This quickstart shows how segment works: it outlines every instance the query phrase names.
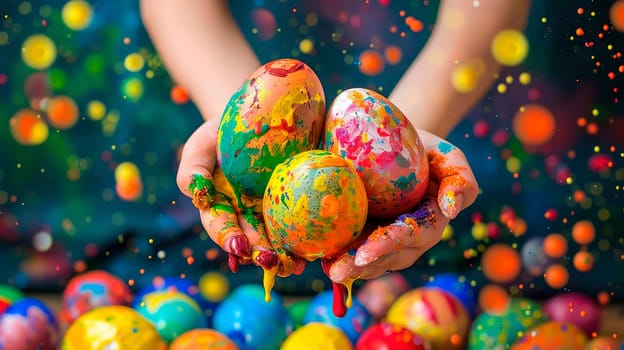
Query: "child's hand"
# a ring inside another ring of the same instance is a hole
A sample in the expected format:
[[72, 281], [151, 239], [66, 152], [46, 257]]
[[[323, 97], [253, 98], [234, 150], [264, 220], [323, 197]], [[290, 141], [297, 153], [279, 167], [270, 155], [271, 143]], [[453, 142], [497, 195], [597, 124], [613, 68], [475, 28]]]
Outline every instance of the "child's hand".
[[355, 256], [347, 253], [331, 261], [324, 261], [326, 272], [333, 282], [341, 283], [356, 279], [372, 279], [380, 276], [388, 271], [400, 270], [410, 267], [425, 252], [439, 242], [444, 229], [451, 219], [455, 218], [459, 212], [475, 202], [478, 191], [478, 185], [466, 158], [461, 150], [436, 136], [423, 130], [418, 130], [429, 159], [430, 169], [430, 178], [426, 196], [413, 211], [400, 216], [392, 223], [380, 227], [377, 222], [369, 222], [361, 240], [351, 247], [355, 250]]
[[276, 270], [277, 275], [285, 277], [293, 273], [300, 274], [305, 266], [305, 260], [291, 256], [282, 249], [272, 247], [266, 236], [262, 214], [262, 200], [236, 195], [220, 169], [216, 167], [216, 143], [219, 120], [215, 118], [208, 121], [198, 128], [189, 138], [183, 150], [177, 177], [178, 186], [183, 193], [192, 198], [195, 206], [199, 209], [202, 224], [213, 241], [229, 254], [229, 266], [234, 273], [239, 265], [253, 263], [267, 270]]

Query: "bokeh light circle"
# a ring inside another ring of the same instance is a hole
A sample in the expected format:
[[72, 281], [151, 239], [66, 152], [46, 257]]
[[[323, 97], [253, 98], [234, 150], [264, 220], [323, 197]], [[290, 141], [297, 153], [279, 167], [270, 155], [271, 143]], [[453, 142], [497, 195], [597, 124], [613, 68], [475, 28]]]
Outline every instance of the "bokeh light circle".
[[506, 244], [498, 243], [489, 247], [483, 254], [481, 260], [481, 266], [485, 276], [492, 281], [502, 283], [510, 282], [516, 278], [520, 272], [522, 268], [520, 254], [514, 249]]
[[509, 30], [504, 30], [498, 33], [494, 38], [491, 45], [491, 51], [496, 61], [505, 66], [515, 66], [521, 63], [525, 59], [528, 54], [529, 49], [529, 45], [528, 41], [523, 33], [517, 30], [507, 29]]
[[57, 56], [57, 49], [55, 44], [48, 36], [41, 34], [35, 34], [28, 37], [23, 43], [21, 52], [24, 63], [28, 66], [34, 69], [41, 70], [48, 68], [55, 60]]
[[9, 121], [11, 133], [14, 138], [19, 144], [33, 146], [38, 145], [47, 140], [49, 134], [49, 130], [48, 126], [38, 113], [30, 109], [22, 109], [14, 114]]
[[384, 58], [380, 53], [375, 50], [365, 50], [360, 54], [359, 59], [359, 70], [365, 75], [370, 76], [374, 76], [378, 75], [383, 71], [385, 67]]
[[73, 30], [79, 31], [85, 29], [91, 23], [93, 12], [93, 10], [91, 6], [88, 2], [80, 0], [70, 0], [63, 6], [61, 14], [63, 21], [67, 27]]
[[541, 145], [549, 141], [552, 137], [555, 131], [556, 123], [554, 116], [547, 108], [537, 104], [532, 104], [521, 107], [518, 112], [514, 115], [513, 122], [513, 131], [516, 137], [524, 144], [530, 146], [536, 146]]

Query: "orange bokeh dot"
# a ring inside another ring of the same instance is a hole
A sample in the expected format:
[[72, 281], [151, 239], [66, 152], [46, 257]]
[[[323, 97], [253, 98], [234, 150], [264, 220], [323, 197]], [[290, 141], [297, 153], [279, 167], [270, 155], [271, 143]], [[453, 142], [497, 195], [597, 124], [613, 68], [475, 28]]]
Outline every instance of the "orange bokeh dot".
[[386, 48], [384, 52], [385, 58], [388, 63], [388, 64], [393, 65], [399, 64], [402, 58], [402, 51], [400, 47], [393, 45], [391, 45]]
[[52, 98], [48, 101], [46, 110], [47, 118], [51, 126], [60, 129], [67, 129], [73, 127], [79, 119], [79, 111], [78, 107], [73, 99], [67, 96], [57, 96]]
[[408, 16], [405, 21], [406, 25], [407, 24], [411, 31], [415, 32], [419, 32], [423, 30], [424, 26], [423, 22], [411, 16]]
[[505, 289], [497, 285], [486, 285], [480, 290], [478, 299], [481, 309], [485, 312], [493, 314], [500, 314], [505, 312], [510, 304], [510, 297]]
[[593, 268], [595, 260], [593, 255], [589, 252], [583, 250], [576, 253], [573, 258], [573, 264], [576, 269], [581, 272], [585, 272], [589, 271]]
[[185, 88], [179, 85], [175, 85], [171, 88], [170, 93], [170, 97], [173, 103], [181, 105], [182, 104], [188, 103], [187, 102], [189, 101], [189, 97], [188, 93]]
[[600, 291], [597, 296], [597, 300], [600, 305], [608, 305], [610, 301], [610, 297], [609, 293], [605, 291]]
[[579, 203], [583, 202], [586, 198], [585, 192], [582, 190], [576, 190], [573, 195], [575, 202]]
[[534, 104], [521, 108], [515, 115], [513, 119], [513, 131], [516, 137], [523, 143], [530, 146], [538, 146], [550, 140], [554, 134], [556, 125], [555, 119], [551, 112], [543, 106]]
[[14, 114], [9, 121], [9, 124], [12, 135], [17, 142], [23, 145], [38, 145], [44, 142], [48, 136], [48, 126], [36, 112], [30, 109], [22, 109]]
[[137, 200], [141, 196], [143, 189], [143, 185], [141, 179], [138, 177], [132, 177], [116, 181], [116, 191], [118, 195], [122, 200], [129, 201], [133, 201]]
[[591, 243], [595, 238], [596, 233], [595, 228], [592, 222], [585, 220], [577, 221], [572, 228], [572, 239], [579, 244], [583, 245]]
[[492, 281], [503, 283], [512, 281], [517, 277], [521, 269], [521, 259], [519, 253], [514, 249], [507, 245], [498, 243], [491, 246], [483, 253], [481, 260], [481, 266], [485, 276]]
[[610, 9], [609, 15], [611, 22], [616, 30], [621, 31], [619, 32], [624, 32], [624, 1], [618, 0], [613, 3]]
[[383, 71], [385, 67], [384, 60], [383, 56], [378, 52], [374, 50], [366, 50], [361, 53], [359, 57], [359, 61], [360, 63], [359, 68], [362, 73], [369, 76], [374, 76], [379, 74]]
[[567, 269], [563, 265], [559, 264], [554, 264], [549, 266], [545, 272], [544, 277], [546, 282], [551, 288], [556, 289], [560, 289], [564, 287], [567, 283], [569, 279], [569, 275]]
[[568, 246], [567, 241], [563, 235], [556, 233], [552, 233], [545, 237], [543, 241], [543, 248], [546, 255], [552, 258], [560, 258], [564, 256], [567, 252]]

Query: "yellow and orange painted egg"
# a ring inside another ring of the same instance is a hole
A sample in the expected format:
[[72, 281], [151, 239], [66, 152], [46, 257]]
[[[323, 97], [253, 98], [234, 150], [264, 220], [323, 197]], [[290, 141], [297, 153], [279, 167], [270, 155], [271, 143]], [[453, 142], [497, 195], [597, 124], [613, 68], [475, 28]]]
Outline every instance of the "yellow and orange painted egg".
[[427, 156], [417, 131], [402, 112], [390, 101], [382, 95], [374, 91], [362, 88], [353, 88], [340, 93], [329, 107], [325, 123], [323, 148], [348, 160], [353, 165], [365, 184], [369, 203], [369, 215], [382, 218], [395, 217], [414, 207], [423, 197], [427, 187], [429, 178], [429, 168]]
[[217, 151], [219, 164], [235, 192], [261, 199], [274, 168], [289, 157], [301, 152], [318, 148], [322, 132], [325, 115], [325, 95], [320, 81], [314, 72], [303, 62], [293, 59], [280, 59], [270, 62], [257, 69], [232, 96], [226, 106], [222, 117], [218, 135]]
[[344, 251], [348, 245], [358, 237], [366, 223], [368, 203], [365, 186], [357, 173], [347, 160], [330, 152], [319, 150], [313, 150], [297, 154], [276, 167], [267, 186], [263, 201], [263, 214], [269, 239], [274, 246], [283, 247], [286, 251], [311, 261], [318, 258], [334, 256]]

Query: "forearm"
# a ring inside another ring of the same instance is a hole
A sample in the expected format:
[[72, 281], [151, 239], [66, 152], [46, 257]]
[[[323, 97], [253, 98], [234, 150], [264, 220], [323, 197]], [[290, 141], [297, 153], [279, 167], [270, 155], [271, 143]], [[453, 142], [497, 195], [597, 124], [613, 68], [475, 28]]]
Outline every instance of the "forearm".
[[226, 0], [187, 0], [183, 1], [161, 0], [141, 0], [141, 14], [144, 25], [150, 36], [155, 47], [173, 79], [185, 88], [205, 119], [216, 117], [220, 118], [224, 108], [231, 95], [260, 64], [255, 54], [232, 17]]
[[[415, 127], [427, 130], [441, 137], [446, 137], [465, 115], [484, 95], [490, 88], [501, 68], [500, 64], [496, 62], [491, 52], [492, 39], [502, 30], [509, 29], [524, 30], [531, 0], [480, 0], [478, 8], [473, 6], [473, 1], [463, 0], [442, 0], [436, 25], [429, 41], [422, 52], [410, 67], [391, 93], [390, 98], [406, 115]], [[483, 68], [475, 86], [468, 91], [459, 91], [452, 85], [452, 75], [458, 65], [473, 60], [482, 62], [478, 65]]]

